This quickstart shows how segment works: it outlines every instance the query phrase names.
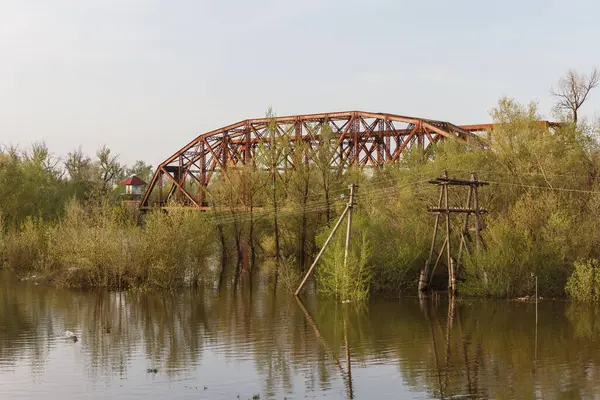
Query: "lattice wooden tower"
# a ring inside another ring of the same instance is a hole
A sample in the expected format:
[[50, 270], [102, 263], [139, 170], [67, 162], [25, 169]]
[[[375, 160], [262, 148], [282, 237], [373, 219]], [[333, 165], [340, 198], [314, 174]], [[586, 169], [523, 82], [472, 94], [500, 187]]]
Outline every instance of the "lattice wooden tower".
[[[486, 245], [481, 235], [482, 225], [481, 215], [488, 211], [479, 207], [478, 188], [489, 184], [476, 178], [476, 174], [472, 172], [470, 180], [457, 179], [448, 177], [447, 171], [443, 171], [443, 176], [429, 181], [429, 183], [438, 185], [440, 189], [438, 206], [427, 210], [436, 214], [432, 241], [429, 256], [424, 267], [421, 272], [418, 287], [420, 293], [429, 290], [434, 273], [445, 251], [448, 276], [448, 289], [451, 295], [456, 292], [456, 279], [457, 269], [460, 265], [464, 251], [468, 251], [473, 242], [472, 231], [474, 232], [476, 249]], [[450, 214], [466, 214], [460, 234], [460, 241], [458, 253], [455, 260], [452, 256]], [[448, 186], [469, 186], [466, 207], [449, 207]], [[445, 236], [435, 262], [432, 266], [440, 224], [440, 219], [444, 215]], [[470, 215], [474, 215], [475, 228], [471, 228], [469, 223]]]

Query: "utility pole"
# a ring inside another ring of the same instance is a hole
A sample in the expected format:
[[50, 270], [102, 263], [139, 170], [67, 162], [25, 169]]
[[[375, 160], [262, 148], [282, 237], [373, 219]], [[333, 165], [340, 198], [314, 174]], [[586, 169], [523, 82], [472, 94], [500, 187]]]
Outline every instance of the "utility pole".
[[295, 296], [299, 295], [309, 277], [312, 273], [317, 264], [318, 261], [322, 255], [347, 214], [349, 214], [347, 231], [346, 236], [346, 241], [344, 265], [346, 267], [349, 249], [351, 225], [352, 223], [352, 211], [354, 203], [354, 191], [357, 186], [353, 184], [349, 186], [350, 192], [349, 200], [343, 212], [337, 222], [309, 269], [295, 292]]
[[353, 213], [354, 197], [354, 193], [356, 186], [354, 183], [349, 186], [350, 193], [349, 200], [347, 204], [348, 214], [348, 222], [347, 227], [345, 247], [344, 262], [344, 271], [347, 267], [347, 262], [351, 237], [352, 217]]
[[[440, 189], [437, 207], [428, 210], [436, 215], [432, 240], [428, 259], [420, 275], [418, 287], [419, 293], [429, 290], [436, 269], [445, 251], [446, 259], [446, 266], [448, 273], [448, 289], [451, 296], [455, 293], [457, 271], [461, 264], [463, 250], [469, 251], [466, 243], [472, 241], [470, 233], [469, 222], [470, 215], [474, 215], [475, 223], [475, 246], [477, 250], [485, 246], [481, 233], [482, 226], [481, 215], [488, 211], [479, 207], [478, 188], [489, 184], [477, 179], [476, 173], [472, 173], [470, 180], [450, 178], [445, 169], [441, 177], [429, 181], [429, 183], [438, 185]], [[456, 260], [452, 257], [451, 244], [451, 214], [464, 214], [465, 218], [460, 235], [460, 243]], [[449, 186], [461, 186], [469, 188], [466, 207], [449, 207]], [[432, 264], [442, 215], [445, 219], [445, 238], [439, 251], [436, 261]]]

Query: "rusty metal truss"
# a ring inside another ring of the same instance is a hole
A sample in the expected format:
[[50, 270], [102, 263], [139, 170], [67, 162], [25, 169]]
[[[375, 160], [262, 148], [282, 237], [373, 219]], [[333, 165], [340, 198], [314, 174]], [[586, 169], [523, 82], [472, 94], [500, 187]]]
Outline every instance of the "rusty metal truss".
[[[390, 114], [352, 111], [344, 112], [252, 119], [239, 122], [198, 136], [158, 166], [139, 207], [145, 209], [165, 206], [171, 199], [175, 199], [181, 204], [202, 209], [206, 207], [205, 200], [205, 189], [215, 173], [243, 165], [256, 165], [256, 155], [260, 148], [269, 149], [272, 143], [280, 139], [287, 143], [287, 152], [276, 168], [293, 167], [293, 153], [299, 142], [304, 143], [307, 155], [303, 158], [310, 162], [310, 158], [320, 146], [331, 146], [330, 166], [339, 168], [358, 167], [378, 167], [388, 163], [398, 162], [406, 151], [417, 148], [427, 153], [435, 142], [446, 139], [466, 140], [470, 137], [479, 140], [475, 133], [489, 130], [493, 125], [474, 125], [458, 126], [448, 122]], [[322, 133], [327, 128], [330, 140], [324, 142]]]

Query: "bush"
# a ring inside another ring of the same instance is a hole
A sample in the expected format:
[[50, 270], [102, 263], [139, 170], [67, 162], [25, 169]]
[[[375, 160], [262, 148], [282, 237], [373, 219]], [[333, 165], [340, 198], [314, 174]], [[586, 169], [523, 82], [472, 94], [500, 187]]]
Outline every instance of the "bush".
[[[343, 300], [359, 300], [367, 298], [369, 295], [371, 276], [371, 269], [369, 264], [370, 254], [370, 246], [368, 241], [366, 232], [362, 231], [355, 234], [348, 257], [347, 264], [344, 266], [345, 243], [344, 236], [337, 232], [338, 237], [333, 239], [328, 249], [324, 252], [317, 271], [317, 280], [319, 292], [327, 296], [333, 297]], [[322, 233], [328, 235], [329, 232]]]
[[506, 211], [487, 221], [488, 226], [485, 235], [487, 250], [466, 257], [463, 274], [464, 280], [457, 286], [460, 292], [468, 295], [500, 297], [513, 297], [533, 294], [534, 286], [532, 276], [537, 274], [540, 294], [547, 296], [563, 296], [567, 269], [574, 257], [575, 239], [571, 233], [577, 224], [577, 220], [566, 212], [568, 204], [555, 193], [545, 193], [537, 196], [526, 194], [513, 204], [507, 207]]
[[600, 300], [600, 272], [600, 261], [596, 259], [590, 259], [588, 260], [575, 262], [574, 271], [568, 279], [565, 289], [566, 293], [573, 299], [577, 301], [595, 303]]
[[4, 254], [6, 266], [16, 272], [18, 276], [23, 276], [35, 271], [44, 271], [48, 265], [47, 240], [47, 228], [43, 222], [38, 219], [31, 218], [27, 218], [19, 229], [10, 230], [5, 236], [3, 242]]
[[52, 259], [53, 272], [58, 273], [56, 285], [72, 287], [105, 287], [116, 289], [127, 287], [126, 276], [131, 266], [131, 256], [138, 230], [133, 224], [124, 221], [120, 218], [121, 210], [106, 204], [88, 209], [73, 200], [67, 204], [65, 215], [52, 230], [49, 236], [49, 252]]
[[153, 212], [146, 216], [144, 230], [134, 256], [135, 275], [138, 281], [146, 282], [152, 286], [167, 288], [179, 286], [186, 282], [190, 284], [196, 284], [205, 270], [205, 259], [214, 253], [216, 238], [214, 232], [214, 226], [210, 215], [191, 210], [173, 210], [166, 214], [161, 211]]
[[145, 285], [163, 288], [170, 288], [190, 284], [196, 284], [204, 272], [205, 260], [213, 251], [213, 229], [210, 216], [192, 211], [174, 211], [167, 215], [159, 211], [148, 214], [145, 227], [136, 225], [124, 209], [106, 204], [87, 208], [73, 199], [67, 204], [64, 216], [54, 225], [33, 219], [27, 219], [19, 228], [10, 232], [3, 241], [6, 264], [20, 275], [26, 275], [35, 272], [49, 276], [57, 287], [106, 287], [112, 289], [122, 289], [134, 286]]

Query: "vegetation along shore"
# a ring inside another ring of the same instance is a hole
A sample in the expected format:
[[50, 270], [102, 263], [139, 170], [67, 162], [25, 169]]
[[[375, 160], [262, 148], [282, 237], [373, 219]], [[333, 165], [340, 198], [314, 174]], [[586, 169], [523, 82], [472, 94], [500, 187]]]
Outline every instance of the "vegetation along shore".
[[[2, 265], [22, 277], [41, 276], [47, 283], [61, 287], [84, 288], [104, 287], [116, 290], [140, 287], [171, 289], [187, 285], [212, 284], [244, 284], [244, 278], [258, 274], [270, 278], [276, 288], [293, 291], [346, 205], [349, 184], [358, 184], [349, 258], [344, 269], [344, 228], [337, 232], [315, 271], [316, 287], [321, 293], [341, 299], [358, 299], [380, 294], [416, 293], [419, 274], [429, 257], [434, 218], [427, 210], [438, 203], [438, 189], [427, 182], [447, 171], [453, 177], [467, 179], [473, 174], [490, 184], [479, 189], [479, 204], [487, 209], [481, 233], [486, 246], [466, 252], [457, 268], [457, 292], [466, 296], [518, 297], [532, 294], [536, 277], [541, 297], [569, 296], [577, 300], [597, 302], [600, 298], [600, 279], [597, 275], [600, 255], [600, 160], [599, 123], [577, 118], [577, 108], [557, 101], [557, 126], [545, 127], [534, 103], [522, 105], [503, 97], [491, 112], [495, 128], [479, 140], [437, 142], [428, 152], [409, 151], [397, 162], [377, 169], [331, 168], [329, 161], [336, 145], [331, 133], [322, 129], [323, 146], [293, 152], [299, 157], [306, 151], [318, 152], [308, 164], [299, 159], [285, 174], [269, 168], [272, 160], [286, 153], [285, 135], [270, 147], [261, 149], [258, 164], [229, 170], [214, 177], [205, 192], [209, 211], [192, 211], [173, 203], [166, 210], [152, 210], [141, 214], [128, 204], [119, 181], [133, 173], [148, 182], [152, 177], [152, 168], [141, 160], [128, 169], [107, 147], [90, 157], [77, 150], [58, 158], [42, 143], [27, 149], [3, 146], [0, 152], [0, 250]], [[583, 83], [589, 83], [586, 95], [597, 85], [597, 72], [588, 77], [574, 75]], [[453, 204], [465, 204], [467, 192], [458, 190], [449, 194]], [[445, 268], [439, 268], [434, 278], [443, 289]], [[451, 232], [451, 240], [458, 244], [460, 229]], [[460, 225], [463, 217], [452, 216], [455, 225]], [[560, 84], [555, 97], [560, 100]]]

